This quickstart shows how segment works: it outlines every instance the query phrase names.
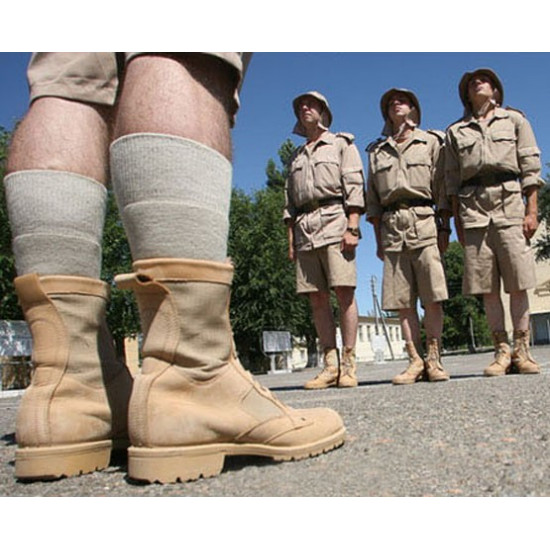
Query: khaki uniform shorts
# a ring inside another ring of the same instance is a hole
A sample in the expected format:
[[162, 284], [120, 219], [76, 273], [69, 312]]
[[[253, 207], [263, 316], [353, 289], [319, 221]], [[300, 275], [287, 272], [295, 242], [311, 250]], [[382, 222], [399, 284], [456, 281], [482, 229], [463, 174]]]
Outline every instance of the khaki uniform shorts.
[[417, 300], [419, 297], [423, 305], [446, 300], [448, 296], [444, 270], [439, 250], [436, 244], [421, 248], [396, 252], [386, 252], [384, 258], [383, 287], [382, 306], [383, 310], [396, 310], [416, 307]]
[[340, 242], [308, 251], [298, 251], [296, 265], [296, 279], [297, 293], [326, 292], [333, 288], [342, 286], [351, 287], [356, 287], [356, 267], [355, 254], [346, 258], [340, 248]]
[[[119, 82], [119, 71], [122, 65], [137, 56], [148, 52], [127, 52], [119, 55], [112, 52], [40, 52], [32, 55], [27, 72], [30, 90], [30, 98], [31, 102], [40, 97], [50, 96], [111, 106], [116, 102]], [[238, 95], [237, 90], [243, 75], [244, 67], [250, 57], [231, 52], [209, 52], [207, 55], [221, 59], [235, 70], [235, 104], [231, 115], [235, 114], [238, 108]]]
[[463, 289], [463, 294], [483, 294], [500, 292], [500, 279], [502, 278], [505, 292], [509, 293], [534, 288], [536, 284], [534, 255], [524, 236], [522, 226], [518, 225], [503, 227], [497, 227], [490, 223], [489, 227], [465, 229], [465, 247]]

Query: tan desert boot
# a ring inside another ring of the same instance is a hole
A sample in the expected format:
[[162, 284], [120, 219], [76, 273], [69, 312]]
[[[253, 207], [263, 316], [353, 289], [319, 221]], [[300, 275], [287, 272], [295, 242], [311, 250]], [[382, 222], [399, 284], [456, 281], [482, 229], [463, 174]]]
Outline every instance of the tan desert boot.
[[405, 371], [396, 376], [392, 379], [392, 383], [396, 385], [412, 384], [423, 378], [425, 366], [424, 362], [418, 353], [414, 343], [411, 341], [406, 342], [406, 348], [409, 359], [409, 363]]
[[356, 375], [356, 361], [355, 348], [344, 347], [340, 374], [338, 382], [338, 387], [355, 387], [359, 384]]
[[531, 355], [529, 351], [529, 330], [524, 331], [514, 331], [514, 347], [511, 359], [513, 365], [520, 374], [540, 374], [540, 367]]
[[127, 422], [127, 410], [132, 384], [132, 377], [125, 365], [117, 359], [112, 339], [105, 321], [105, 313], [110, 287], [104, 282], [89, 278], [66, 276], [42, 276], [28, 274], [15, 279], [15, 287], [33, 338], [32, 358], [34, 366], [32, 382], [25, 392], [18, 411], [16, 426], [17, 442], [15, 476], [24, 479], [49, 479], [91, 472], [108, 467], [112, 447], [128, 447]]
[[279, 461], [307, 458], [335, 448], [344, 442], [345, 430], [340, 415], [329, 409], [294, 410], [286, 406], [253, 379], [235, 356], [229, 314], [230, 288], [233, 272], [231, 264], [196, 260], [155, 259], [135, 261], [133, 274], [117, 276], [117, 285], [136, 291], [144, 337], [142, 368], [135, 381], [129, 409], [129, 431], [132, 445], [129, 449], [128, 474], [133, 479], [164, 483], [190, 480], [218, 475], [223, 467], [225, 457], [231, 455], [253, 455], [269, 457]]
[[494, 331], [492, 335], [495, 348], [495, 353], [493, 362], [485, 369], [483, 374], [486, 376], [501, 376], [510, 372], [511, 368], [511, 350], [508, 341], [508, 337], [506, 331]]
[[435, 338], [431, 338], [427, 343], [427, 352], [425, 362], [425, 366], [427, 377], [430, 382], [437, 382], [449, 380], [450, 376], [444, 369], [440, 361], [440, 352], [439, 341]]
[[337, 386], [340, 374], [339, 360], [337, 348], [325, 348], [323, 354], [324, 362], [324, 366], [321, 372], [312, 379], [306, 382], [304, 386], [305, 389], [324, 389]]

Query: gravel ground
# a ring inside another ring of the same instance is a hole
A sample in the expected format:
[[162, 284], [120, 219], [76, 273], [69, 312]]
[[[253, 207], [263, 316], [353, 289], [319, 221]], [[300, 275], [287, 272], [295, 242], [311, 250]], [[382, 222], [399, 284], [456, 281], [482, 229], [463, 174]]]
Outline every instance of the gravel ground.
[[301, 385], [315, 373], [311, 370], [259, 376], [260, 380], [288, 404], [297, 407], [329, 406], [340, 412], [348, 429], [347, 442], [338, 449], [318, 457], [292, 463], [275, 463], [266, 459], [242, 457], [227, 459], [221, 476], [188, 483], [167, 485], [134, 483], [127, 478], [124, 456], [118, 456], [107, 470], [79, 477], [47, 482], [22, 483], [14, 480], [15, 416], [20, 396], [5, 392], [0, 400], [0, 496], [125, 496], [291, 497], [344, 497], [497, 496], [550, 496], [550, 347], [536, 347], [532, 353], [542, 366], [542, 374], [538, 376], [510, 376], [488, 379], [481, 375], [483, 368], [490, 360], [491, 354], [446, 357], [443, 361], [453, 377], [448, 383], [431, 384], [423, 382], [404, 387], [391, 386], [391, 378], [405, 367], [404, 361], [360, 365], [358, 388], [305, 391]]

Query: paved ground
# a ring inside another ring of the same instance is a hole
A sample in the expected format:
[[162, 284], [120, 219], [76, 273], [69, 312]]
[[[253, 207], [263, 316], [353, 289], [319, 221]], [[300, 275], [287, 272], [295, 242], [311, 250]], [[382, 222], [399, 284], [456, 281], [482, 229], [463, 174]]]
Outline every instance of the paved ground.
[[265, 375], [258, 378], [288, 404], [297, 407], [328, 406], [340, 411], [348, 430], [347, 441], [340, 449], [318, 457], [293, 463], [274, 463], [269, 460], [253, 458], [228, 458], [224, 472], [218, 477], [182, 484], [166, 485], [134, 483], [127, 479], [124, 458], [119, 458], [106, 471], [53, 482], [20, 483], [14, 480], [15, 431], [15, 415], [20, 396], [5, 394], [0, 400], [0, 496], [302, 496], [306, 497], [363, 496], [550, 496], [550, 347], [538, 347], [532, 351], [544, 371], [538, 376], [515, 375], [492, 379], [481, 377], [482, 368], [490, 359], [490, 354], [445, 357], [444, 363], [453, 376], [450, 382], [437, 384], [421, 383], [405, 387], [391, 386], [391, 377], [405, 368], [403, 360], [379, 365], [366, 364], [359, 367], [360, 387], [344, 390], [304, 391], [301, 385], [315, 373], [311, 370], [293, 373]]

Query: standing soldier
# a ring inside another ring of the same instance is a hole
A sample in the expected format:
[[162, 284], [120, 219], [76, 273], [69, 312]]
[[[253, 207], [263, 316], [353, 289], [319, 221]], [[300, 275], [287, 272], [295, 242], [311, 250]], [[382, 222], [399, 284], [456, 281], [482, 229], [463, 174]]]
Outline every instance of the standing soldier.
[[[449, 380], [449, 375], [440, 363], [440, 344], [443, 322], [442, 301], [448, 297], [440, 250], [444, 252], [448, 244], [450, 212], [444, 201], [444, 194], [439, 192], [442, 184], [443, 136], [441, 132], [419, 130], [421, 111], [417, 97], [409, 90], [393, 88], [384, 93], [381, 99], [381, 109], [385, 124], [382, 138], [368, 146], [369, 168], [367, 187], [367, 220], [373, 224], [377, 243], [377, 255], [384, 263], [382, 308], [386, 310], [398, 311], [409, 360], [407, 369], [392, 380], [393, 384], [412, 384], [424, 377], [433, 382]], [[425, 324], [427, 335], [427, 353], [424, 361], [421, 357], [421, 345], [420, 324], [416, 308], [418, 296], [425, 310]]]
[[[524, 114], [511, 108], [501, 108], [503, 97], [503, 85], [493, 70], [483, 68], [464, 74], [459, 84], [459, 94], [465, 109], [464, 117], [450, 126], [447, 131], [446, 182], [447, 194], [451, 198], [457, 233], [465, 252], [463, 294], [483, 294], [485, 309], [495, 346], [495, 360], [483, 371], [486, 376], [504, 375], [514, 369], [523, 374], [536, 374], [541, 370], [529, 353], [529, 307], [527, 289], [536, 286], [534, 257], [529, 243], [538, 226], [537, 191], [542, 184], [540, 154], [532, 129]], [[506, 291], [510, 296], [510, 310], [514, 333], [514, 349], [511, 353], [504, 321], [504, 310], [500, 294], [501, 277]]]
[[[360, 216], [364, 209], [364, 181], [363, 168], [359, 152], [353, 142], [355, 136], [345, 133], [332, 134], [328, 129], [333, 119], [327, 99], [318, 92], [312, 91], [294, 98], [293, 107], [297, 122], [293, 132], [306, 138], [306, 142], [296, 150], [289, 164], [289, 176], [285, 186], [286, 198], [284, 217], [288, 229], [289, 259], [297, 264], [297, 293], [309, 295], [315, 326], [324, 354], [324, 368], [320, 374], [305, 384], [305, 389], [319, 389], [331, 387], [357, 387], [355, 349], [358, 321], [358, 312], [355, 298], [356, 276], [355, 251], [360, 238]], [[336, 343], [336, 328], [330, 302], [330, 289], [334, 289], [339, 304], [343, 349], [341, 366]]]

